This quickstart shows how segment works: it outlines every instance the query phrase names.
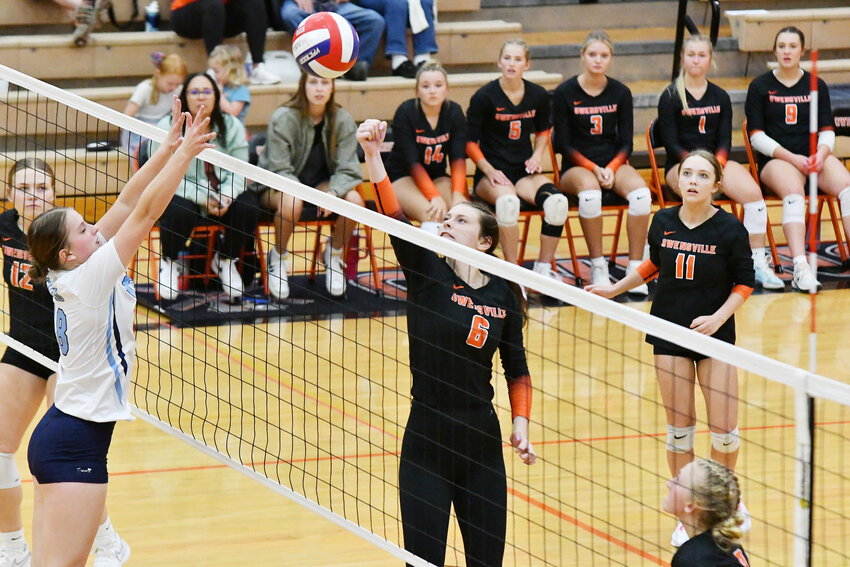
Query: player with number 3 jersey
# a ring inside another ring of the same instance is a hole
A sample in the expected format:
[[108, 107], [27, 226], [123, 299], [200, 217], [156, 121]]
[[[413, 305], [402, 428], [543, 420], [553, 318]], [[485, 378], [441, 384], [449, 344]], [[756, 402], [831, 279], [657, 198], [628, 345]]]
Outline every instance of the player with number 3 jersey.
[[[554, 150], [562, 155], [560, 190], [576, 196], [580, 221], [588, 248], [591, 264], [591, 282], [601, 285], [609, 282], [608, 264], [602, 253], [602, 216], [603, 190], [611, 190], [628, 203], [627, 229], [629, 244], [627, 276], [639, 265], [643, 256], [651, 205], [651, 193], [642, 177], [627, 161], [632, 152], [633, 140], [633, 104], [631, 92], [624, 84], [605, 76], [613, 57], [613, 44], [605, 32], [592, 32], [585, 40], [580, 54], [585, 71], [561, 84], [555, 91], [553, 105], [554, 128], [553, 141]], [[649, 291], [644, 284], [630, 291], [644, 295]]]
[[810, 139], [811, 75], [799, 67], [800, 60], [805, 50], [805, 39], [802, 31], [791, 25], [779, 31], [775, 38], [774, 51], [778, 61], [778, 68], [755, 78], [749, 86], [745, 106], [748, 134], [753, 148], [757, 153], [760, 178], [765, 188], [769, 189], [781, 198], [783, 203], [782, 223], [794, 264], [793, 289], [804, 292], [815, 291], [820, 285], [809, 267], [805, 254], [805, 230], [806, 210], [805, 191], [810, 170], [818, 171], [818, 189], [839, 199], [845, 233], [850, 229], [850, 173], [833, 154], [835, 137], [829, 92], [825, 82], [818, 78], [817, 147], [815, 155], [810, 155]]

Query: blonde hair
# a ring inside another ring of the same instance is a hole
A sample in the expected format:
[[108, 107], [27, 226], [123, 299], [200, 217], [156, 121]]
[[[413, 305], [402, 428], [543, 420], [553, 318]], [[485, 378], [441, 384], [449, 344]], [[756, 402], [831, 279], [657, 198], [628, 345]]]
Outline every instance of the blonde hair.
[[187, 67], [183, 58], [178, 54], [174, 53], [164, 56], [160, 53], [153, 53], [151, 56], [155, 64], [156, 68], [151, 80], [154, 87], [151, 94], [150, 101], [154, 105], [158, 103], [160, 92], [156, 87], [157, 77], [170, 74], [180, 75], [182, 81], [188, 73]]
[[501, 57], [506, 47], [510, 45], [515, 45], [520, 47], [524, 50], [524, 54], [527, 62], [531, 60], [530, 56], [530, 52], [528, 44], [523, 40], [519, 38], [510, 38], [505, 41], [500, 48], [499, 57]]
[[244, 64], [245, 57], [241, 49], [235, 45], [221, 44], [213, 49], [209, 56], [209, 63], [217, 62], [222, 66], [226, 74], [228, 83], [237, 86], [248, 84], [248, 79]]
[[[683, 61], [685, 52], [689, 44], [697, 42], [703, 42], [708, 46], [712, 64], [714, 64], [714, 53], [713, 46], [709, 38], [701, 34], [694, 34], [684, 40], [682, 48], [680, 61]], [[685, 110], [689, 109], [687, 101], [686, 89], [684, 82], [684, 65], [680, 64], [679, 73], [674, 83], [675, 89]]]
[[734, 472], [718, 462], [708, 459], [697, 458], [693, 461], [694, 467], [692, 493], [697, 511], [696, 517], [699, 527], [705, 531], [710, 531], [715, 542], [723, 551], [728, 552], [744, 536], [740, 526], [744, 521], [738, 510], [741, 495], [740, 486]]
[[434, 60], [431, 60], [421, 65], [417, 71], [415, 79], [417, 89], [419, 85], [420, 76], [427, 72], [438, 72], [442, 74], [446, 80], [447, 85], [448, 83], [448, 75], [446, 70], [439, 62]]
[[603, 30], [597, 30], [589, 33], [582, 45], [581, 51], [581, 55], [583, 55], [590, 44], [594, 42], [600, 42], [606, 45], [610, 49], [612, 56], [614, 53], [614, 45], [609, 35]]

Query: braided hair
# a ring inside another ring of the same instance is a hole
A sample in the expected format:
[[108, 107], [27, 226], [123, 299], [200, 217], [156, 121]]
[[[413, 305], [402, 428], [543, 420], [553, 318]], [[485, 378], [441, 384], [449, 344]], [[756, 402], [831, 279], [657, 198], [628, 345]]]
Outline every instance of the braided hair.
[[695, 458], [694, 463], [694, 472], [692, 492], [697, 513], [696, 518], [700, 528], [705, 531], [710, 531], [714, 540], [724, 552], [729, 552], [742, 536], [741, 526], [743, 519], [738, 510], [741, 494], [739, 483], [735, 473], [718, 462], [709, 459]]

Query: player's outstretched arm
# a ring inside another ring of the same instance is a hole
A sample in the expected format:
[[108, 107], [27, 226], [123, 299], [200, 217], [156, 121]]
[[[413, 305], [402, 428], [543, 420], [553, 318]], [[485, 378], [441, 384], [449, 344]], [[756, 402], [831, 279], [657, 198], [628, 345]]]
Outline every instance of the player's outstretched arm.
[[387, 174], [380, 153], [380, 149], [386, 134], [387, 122], [375, 119], [366, 119], [358, 128], [356, 135], [357, 140], [360, 144], [364, 151], [365, 157], [365, 162], [371, 183], [379, 183]]
[[[193, 159], [203, 150], [215, 148], [210, 142], [215, 136], [215, 132], [207, 132], [209, 121], [208, 117], [196, 122], [188, 113], [184, 113], [186, 128], [182, 141], [172, 157], [155, 177], [141, 196], [126, 222], [122, 224], [114, 238], [114, 243], [120, 259], [125, 266], [131, 261], [139, 246], [155, 223], [163, 213], [177, 189]], [[199, 116], [203, 110], [203, 105], [195, 116]]]
[[124, 187], [115, 202], [96, 224], [100, 232], [108, 239], [114, 236], [135, 207], [142, 193], [167, 162], [170, 157], [180, 144], [182, 130], [184, 122], [179, 98], [174, 97], [172, 108], [172, 126], [163, 142], [140, 170], [133, 175]]

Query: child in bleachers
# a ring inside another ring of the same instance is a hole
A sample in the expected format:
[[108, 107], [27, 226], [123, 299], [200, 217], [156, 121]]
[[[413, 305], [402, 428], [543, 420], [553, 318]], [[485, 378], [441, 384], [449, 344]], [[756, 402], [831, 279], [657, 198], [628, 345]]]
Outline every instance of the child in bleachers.
[[[156, 68], [152, 77], [138, 84], [123, 111], [126, 115], [134, 117], [144, 122], [155, 124], [170, 113], [172, 107], [174, 95], [179, 95], [181, 86], [187, 74], [187, 68], [185, 62], [181, 56], [177, 54], [165, 55], [161, 52], [154, 52], [150, 55]], [[138, 134], [122, 131], [122, 147], [127, 149], [131, 156], [135, 156], [141, 139]]]
[[223, 95], [220, 104], [222, 110], [236, 117], [244, 124], [251, 101], [251, 96], [247, 86], [248, 78], [244, 64], [244, 56], [240, 48], [234, 45], [226, 45], [222, 44], [214, 48], [209, 57], [209, 67]]

